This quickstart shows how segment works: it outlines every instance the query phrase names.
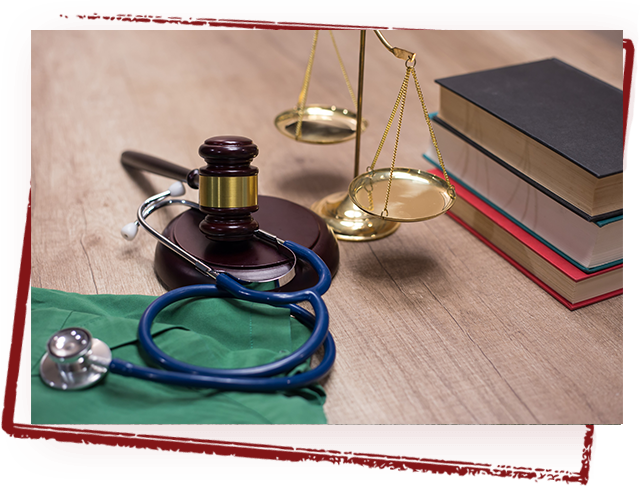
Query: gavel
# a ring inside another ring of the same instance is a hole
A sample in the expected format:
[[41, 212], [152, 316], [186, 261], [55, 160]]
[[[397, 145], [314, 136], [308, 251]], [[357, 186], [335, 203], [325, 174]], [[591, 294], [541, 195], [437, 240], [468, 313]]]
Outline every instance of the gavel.
[[[250, 138], [238, 136], [217, 136], [206, 139], [197, 152], [206, 161], [206, 166], [191, 170], [159, 158], [134, 151], [124, 151], [121, 156], [121, 163], [126, 167], [150, 172], [183, 182], [199, 192], [198, 210], [191, 209], [179, 215], [171, 221], [162, 234], [180, 247], [213, 267], [232, 274], [250, 272], [254, 275], [274, 275], [285, 267], [289, 256], [253, 237], [259, 228], [284, 240], [291, 240], [316, 252], [324, 261], [334, 277], [339, 265], [339, 249], [334, 235], [321, 218], [310, 210], [285, 199], [258, 195], [258, 168], [250, 164], [260, 151]], [[195, 284], [212, 283], [209, 279], [163, 245], [157, 244], [155, 258], [155, 271], [163, 285], [169, 289]], [[289, 291], [310, 287], [317, 281], [317, 274], [308, 264], [300, 260], [296, 264], [296, 277], [282, 289]]]

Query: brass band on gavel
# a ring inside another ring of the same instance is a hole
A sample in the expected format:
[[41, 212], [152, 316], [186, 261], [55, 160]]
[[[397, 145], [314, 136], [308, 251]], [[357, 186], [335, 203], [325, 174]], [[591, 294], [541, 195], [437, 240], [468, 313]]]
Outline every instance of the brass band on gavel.
[[199, 179], [199, 204], [204, 207], [211, 208], [236, 208], [256, 206], [258, 203], [258, 189], [257, 174], [249, 176], [205, 176], [201, 175]]

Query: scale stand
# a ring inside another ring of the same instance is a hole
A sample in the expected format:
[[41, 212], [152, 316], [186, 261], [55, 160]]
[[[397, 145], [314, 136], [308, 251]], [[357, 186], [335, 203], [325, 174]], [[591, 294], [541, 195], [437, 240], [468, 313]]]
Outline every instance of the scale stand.
[[[352, 241], [370, 241], [386, 237], [394, 233], [400, 226], [399, 222], [386, 221], [366, 213], [353, 203], [348, 192], [340, 192], [328, 196], [318, 201], [312, 205], [311, 209], [320, 216], [333, 231], [336, 237], [341, 240]], [[362, 129], [362, 110], [366, 31], [362, 30], [360, 37], [359, 68], [357, 99], [357, 107], [356, 140], [354, 178], [359, 175], [359, 165]]]

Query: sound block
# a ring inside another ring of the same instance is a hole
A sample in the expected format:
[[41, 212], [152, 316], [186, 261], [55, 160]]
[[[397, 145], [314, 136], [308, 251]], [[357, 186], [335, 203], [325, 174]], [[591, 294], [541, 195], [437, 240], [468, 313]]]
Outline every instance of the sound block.
[[[267, 275], [277, 272], [287, 264], [288, 256], [279, 252], [273, 247], [256, 239], [240, 242], [224, 242], [208, 240], [200, 230], [198, 225], [206, 215], [194, 209], [190, 209], [173, 219], [165, 229], [163, 235], [182, 248], [215, 269], [226, 271], [256, 271]], [[326, 263], [333, 277], [337, 273], [339, 262], [339, 250], [337, 241], [333, 233], [322, 219], [309, 209], [287, 200], [268, 196], [258, 196], [259, 210], [254, 213], [254, 219], [258, 222], [261, 229], [283, 240], [290, 240], [314, 251]], [[157, 244], [155, 256], [155, 271], [161, 283], [169, 290], [189, 285], [214, 283], [212, 279], [198, 272], [192, 265], [160, 243]], [[278, 290], [285, 291], [294, 291], [312, 287], [318, 280], [318, 276], [314, 269], [306, 262], [298, 259], [296, 266], [296, 274], [292, 281]]]

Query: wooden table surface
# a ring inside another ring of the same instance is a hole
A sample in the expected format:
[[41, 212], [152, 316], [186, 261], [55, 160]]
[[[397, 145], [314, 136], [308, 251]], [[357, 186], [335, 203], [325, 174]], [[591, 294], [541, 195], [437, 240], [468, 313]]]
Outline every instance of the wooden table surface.
[[[301, 144], [280, 135], [272, 122], [278, 113], [295, 105], [311, 48], [311, 31], [191, 31], [35, 31], [32, 35], [32, 286], [89, 294], [163, 294], [153, 270], [154, 240], [145, 233], [132, 244], [122, 240], [118, 229], [135, 218], [136, 207], [148, 196], [166, 190], [171, 180], [148, 174], [134, 180], [120, 165], [120, 152], [129, 149], [153, 154], [191, 169], [203, 165], [196, 149], [209, 136], [229, 134], [248, 136], [259, 146], [260, 193], [288, 199], [306, 206], [331, 193], [346, 190], [353, 173], [354, 142], [327, 146]], [[341, 262], [339, 272], [325, 297], [338, 350], [335, 366], [325, 385], [328, 395], [325, 410], [330, 424], [609, 424], [622, 422], [622, 370], [623, 298], [618, 297], [571, 312], [446, 215], [426, 222], [405, 224], [389, 238], [367, 243], [340, 242]], [[622, 88], [622, 41], [621, 32], [519, 32], [388, 31], [389, 43], [418, 53], [417, 71], [430, 112], [438, 109], [437, 78], [551, 57], [559, 58], [615, 86]], [[363, 134], [361, 168], [371, 162], [404, 76], [404, 63], [390, 55], [370, 32], [367, 37], [363, 112], [370, 128]], [[352, 107], [329, 36], [321, 34], [307, 102]], [[415, 91], [410, 88], [397, 165], [427, 168], [421, 156], [430, 140]], [[352, 84], [357, 85], [358, 31], [335, 32]], [[171, 214], [154, 215], [156, 227], [168, 224]]]

